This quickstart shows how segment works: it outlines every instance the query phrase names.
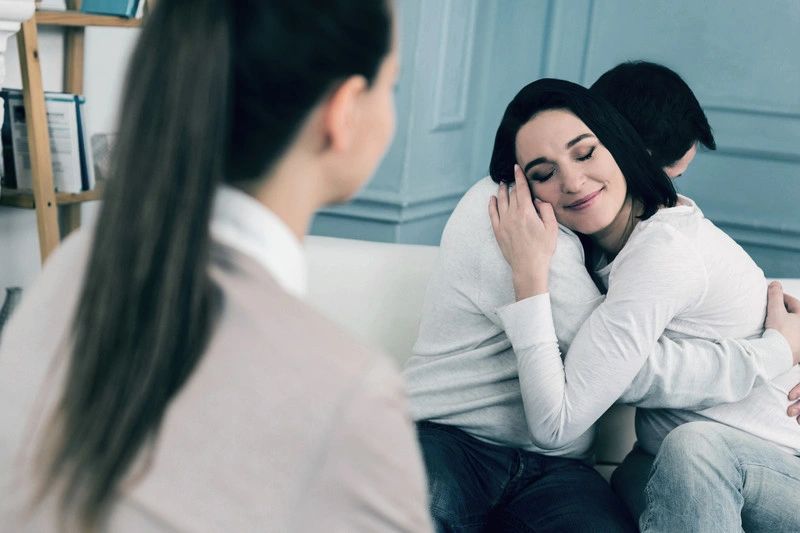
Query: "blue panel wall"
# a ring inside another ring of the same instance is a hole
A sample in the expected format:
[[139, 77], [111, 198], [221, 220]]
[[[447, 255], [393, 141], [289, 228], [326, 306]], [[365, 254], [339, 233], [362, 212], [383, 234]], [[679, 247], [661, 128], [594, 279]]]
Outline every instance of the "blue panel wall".
[[467, 188], [486, 174], [494, 131], [506, 104], [523, 83], [540, 76], [543, 47], [550, 3], [519, 0], [498, 2], [482, 0], [399, 0], [396, 5], [400, 21], [401, 43], [401, 71], [397, 95], [398, 127], [394, 143], [374, 178], [356, 198], [348, 204], [327, 209], [317, 215], [311, 233], [396, 242], [438, 243], [442, 229], [452, 209]]
[[527, 82], [546, 75], [590, 84], [609, 67], [628, 59], [645, 59], [662, 63], [678, 71], [694, 89], [711, 122], [719, 146], [717, 152], [701, 152], [687, 174], [677, 182], [681, 192], [694, 198], [708, 216], [743, 245], [770, 276], [800, 276], [800, 59], [800, 1], [695, 0], [398, 0], [403, 62], [398, 92], [398, 130], [395, 142], [371, 184], [350, 204], [333, 208], [318, 216], [313, 229], [315, 233], [400, 242], [436, 243], [450, 211], [466, 188], [486, 174], [494, 131], [507, 102]]

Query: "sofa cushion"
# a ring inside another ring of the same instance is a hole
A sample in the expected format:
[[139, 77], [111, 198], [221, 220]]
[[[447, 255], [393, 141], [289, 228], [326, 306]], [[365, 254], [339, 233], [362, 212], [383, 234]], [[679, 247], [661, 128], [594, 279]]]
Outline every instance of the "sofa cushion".
[[311, 303], [331, 318], [369, 343], [384, 350], [394, 357], [401, 366], [410, 355], [418, 333], [419, 321], [427, 284], [438, 253], [438, 247], [421, 245], [393, 244], [318, 236], [307, 236], [305, 244], [309, 270], [309, 298]]

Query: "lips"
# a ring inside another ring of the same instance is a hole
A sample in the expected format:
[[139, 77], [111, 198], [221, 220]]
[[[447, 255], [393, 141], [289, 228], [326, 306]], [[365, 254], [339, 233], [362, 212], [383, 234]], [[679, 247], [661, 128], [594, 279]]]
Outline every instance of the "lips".
[[564, 207], [571, 209], [583, 209], [589, 207], [598, 196], [599, 196], [603, 189], [600, 189], [596, 191], [587, 195], [575, 202]]

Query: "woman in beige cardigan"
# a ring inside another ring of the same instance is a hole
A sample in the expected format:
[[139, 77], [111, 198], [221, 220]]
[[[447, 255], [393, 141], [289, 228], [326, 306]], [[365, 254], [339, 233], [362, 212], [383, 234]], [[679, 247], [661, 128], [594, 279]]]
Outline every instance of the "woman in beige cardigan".
[[130, 64], [113, 174], [97, 224], [67, 240], [49, 261], [4, 332], [0, 353], [0, 531], [106, 530], [115, 531], [421, 531], [429, 529], [423, 470], [397, 372], [387, 360], [360, 345], [302, 303], [305, 279], [301, 241], [316, 208], [351, 197], [373, 171], [389, 144], [394, 128], [393, 87], [397, 74], [391, 6], [383, 0], [259, 2], [204, 0], [160, 0], [145, 26]]

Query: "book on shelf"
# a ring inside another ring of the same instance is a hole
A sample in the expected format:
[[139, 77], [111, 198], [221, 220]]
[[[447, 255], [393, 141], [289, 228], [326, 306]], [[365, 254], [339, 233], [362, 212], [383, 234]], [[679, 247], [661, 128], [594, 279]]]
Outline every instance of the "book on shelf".
[[[46, 92], [45, 103], [50, 141], [54, 187], [57, 192], [70, 192], [75, 193], [94, 188], [95, 183], [94, 166], [91, 149], [89, 145], [84, 115], [85, 98], [80, 95]], [[33, 182], [31, 164], [31, 158], [22, 92], [18, 90], [4, 89], [0, 93], [0, 97], [4, 98], [5, 117], [1, 132], [3, 151], [3, 187], [14, 188], [21, 190], [31, 190]]]
[[136, 16], [139, 9], [139, 3], [144, 4], [144, 0], [84, 0], [81, 4], [80, 11], [85, 13], [118, 16], [128, 18]]
[[66, 11], [67, 9], [66, 0], [36, 0], [36, 9], [46, 11]]

